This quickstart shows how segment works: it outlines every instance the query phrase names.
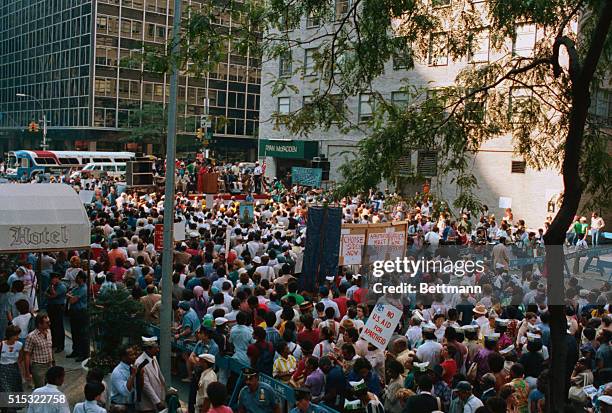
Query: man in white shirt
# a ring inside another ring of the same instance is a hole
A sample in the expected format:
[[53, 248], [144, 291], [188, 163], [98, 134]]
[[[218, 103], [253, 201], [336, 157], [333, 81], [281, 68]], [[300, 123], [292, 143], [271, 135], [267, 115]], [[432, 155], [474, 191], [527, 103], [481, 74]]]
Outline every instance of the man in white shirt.
[[334, 319], [339, 320], [341, 316], [337, 303], [330, 299], [329, 296], [329, 291], [328, 287], [322, 286], [319, 290], [319, 294], [321, 298], [321, 302], [324, 304], [325, 308], [332, 307], [334, 310]]
[[590, 224], [591, 229], [592, 245], [596, 247], [599, 243], [599, 237], [601, 230], [605, 227], [605, 223], [602, 217], [598, 216], [598, 213], [594, 212], [593, 211], [591, 221], [591, 226]]
[[417, 358], [422, 362], [429, 362], [429, 365], [434, 366], [440, 364], [440, 354], [443, 347], [442, 344], [438, 343], [435, 334], [436, 327], [433, 323], [429, 322], [422, 325], [422, 329], [424, 341], [422, 345], [418, 347], [416, 354]]
[[259, 162], [256, 162], [256, 165], [253, 171], [255, 190], [256, 194], [261, 192], [261, 187], [262, 179], [263, 169], [259, 164]]
[[49, 402], [41, 404], [29, 404], [27, 413], [70, 413], [68, 401], [64, 393], [59, 390], [59, 387], [63, 385], [65, 376], [65, 371], [63, 367], [59, 366], [52, 366], [46, 373], [46, 385], [33, 390], [32, 394], [33, 396], [40, 395], [51, 396]]

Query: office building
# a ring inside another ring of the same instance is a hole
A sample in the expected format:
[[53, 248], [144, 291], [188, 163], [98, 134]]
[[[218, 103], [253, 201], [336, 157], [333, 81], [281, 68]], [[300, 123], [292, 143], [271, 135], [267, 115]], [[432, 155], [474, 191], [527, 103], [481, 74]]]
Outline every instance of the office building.
[[[361, 130], [344, 131], [334, 125], [328, 130], [318, 129], [306, 136], [294, 136], [285, 128], [275, 126], [274, 113], [291, 113], [299, 110], [320, 87], [320, 82], [312, 82], [315, 78], [313, 58], [325, 40], [323, 33], [333, 33], [334, 22], [304, 16], [295, 27], [286, 33], [290, 39], [300, 39], [301, 45], [275, 59], [266, 60], [263, 65], [261, 116], [259, 139], [259, 157], [266, 162], [266, 175], [285, 177], [293, 166], [310, 166], [325, 158], [331, 163], [329, 178], [332, 185], [342, 179], [338, 167], [355, 155], [357, 143], [366, 136], [364, 121], [368, 120], [373, 113], [369, 95], [350, 96], [345, 99], [349, 120], [353, 125], [362, 124]], [[477, 195], [498, 218], [503, 215], [502, 204], [512, 207], [515, 217], [525, 218], [528, 226], [535, 228], [542, 225], [547, 215], [554, 214], [563, 186], [561, 177], [557, 171], [549, 170], [537, 171], [527, 167], [525, 162], [513, 153], [512, 136], [506, 135], [485, 143], [475, 157], [473, 169], [479, 184]], [[489, 46], [489, 34], [485, 30], [478, 38], [478, 45], [469, 57], [454, 62], [444, 47], [435, 49], [438, 53], [416, 63], [411, 70], [401, 56], [386, 62], [384, 73], [372, 82], [372, 89], [387, 99], [399, 104], [407, 102], [408, 96], [400, 89], [406, 85], [434, 89], [453, 85], [457, 74], [467, 66], [494, 61], [498, 56]], [[430, 181], [432, 191], [452, 203], [458, 195], [456, 186], [449, 178], [440, 176], [437, 169], [437, 153], [427, 148], [416, 148], [410, 153], [405, 154], [398, 166], [400, 174], [424, 176]], [[528, 57], [533, 51], [538, 34], [536, 27], [530, 24], [517, 25], [517, 36], [507, 45], [513, 53]], [[612, 104], [609, 92], [603, 91], [597, 94], [597, 110], [608, 124], [612, 124]], [[273, 81], [279, 76], [286, 77], [286, 82], [297, 88], [288, 88], [278, 95], [272, 93]], [[342, 16], [349, 8], [348, 0], [335, 0], [335, 16]], [[408, 194], [423, 188], [422, 183], [405, 190]], [[511, 99], [520, 99], [522, 90], [517, 87]], [[329, 93], [338, 93], [334, 86]]]
[[[163, 47], [171, 36], [174, 0], [37, 0], [33, 1], [17, 0], [0, 5], [0, 151], [40, 147], [41, 134], [26, 131], [30, 122], [41, 120], [43, 110], [48, 119], [50, 148], [55, 149], [69, 149], [110, 150], [126, 148], [131, 150], [158, 153], [161, 145], [129, 143], [127, 130], [134, 126], [134, 113], [153, 104], [165, 106], [168, 102], [170, 75], [144, 71], [142, 66], [129, 59], [141, 51], [144, 45]], [[207, 101], [215, 136], [209, 146], [220, 159], [246, 160], [255, 158], [260, 86], [260, 60], [256, 57], [232, 53], [232, 42], [227, 42], [227, 59], [199, 78], [181, 75], [179, 81], [178, 152], [191, 152], [203, 147], [195, 137]], [[220, 5], [214, 23], [221, 30], [230, 31], [238, 24]], [[202, 1], [184, 0], [184, 17], [201, 6]], [[18, 97], [18, 93], [34, 97]]]

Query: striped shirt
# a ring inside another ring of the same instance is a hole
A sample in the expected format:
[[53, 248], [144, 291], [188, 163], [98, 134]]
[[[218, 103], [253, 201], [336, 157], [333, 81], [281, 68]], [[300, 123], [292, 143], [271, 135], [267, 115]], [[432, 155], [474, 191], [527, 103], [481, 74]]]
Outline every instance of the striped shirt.
[[273, 376], [276, 377], [279, 375], [286, 373], [291, 373], [296, 370], [297, 365], [297, 361], [293, 355], [288, 355], [288, 358], [278, 357], [273, 364]]

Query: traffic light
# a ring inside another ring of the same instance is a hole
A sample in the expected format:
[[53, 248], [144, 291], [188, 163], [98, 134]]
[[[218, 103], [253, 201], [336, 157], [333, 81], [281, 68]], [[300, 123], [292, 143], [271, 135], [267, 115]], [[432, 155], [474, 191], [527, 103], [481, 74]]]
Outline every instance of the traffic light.
[[202, 140], [204, 136], [203, 129], [204, 128], [198, 128], [197, 131], [196, 135], [198, 140]]
[[28, 131], [31, 132], [35, 133], [39, 131], [39, 125], [35, 121], [31, 121], [28, 127]]

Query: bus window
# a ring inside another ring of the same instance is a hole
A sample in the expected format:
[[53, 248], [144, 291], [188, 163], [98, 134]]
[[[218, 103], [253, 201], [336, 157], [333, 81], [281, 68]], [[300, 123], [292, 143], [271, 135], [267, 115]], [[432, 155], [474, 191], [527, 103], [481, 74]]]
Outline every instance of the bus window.
[[113, 165], [104, 165], [103, 168], [104, 171], [110, 171], [115, 172], [115, 166]]
[[21, 160], [21, 164], [20, 166], [24, 168], [28, 168], [29, 166], [29, 160], [26, 158], [22, 158]]
[[90, 158], [82, 158], [82, 163], [80, 163], [84, 165], [89, 163], [91, 162], [90, 159]]
[[93, 162], [102, 163], [108, 162], [108, 163], [112, 162], [112, 160], [108, 158], [93, 158]]
[[125, 172], [126, 170], [126, 165], [117, 165], [117, 171], [121, 172]]

